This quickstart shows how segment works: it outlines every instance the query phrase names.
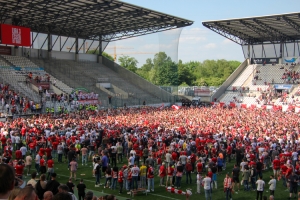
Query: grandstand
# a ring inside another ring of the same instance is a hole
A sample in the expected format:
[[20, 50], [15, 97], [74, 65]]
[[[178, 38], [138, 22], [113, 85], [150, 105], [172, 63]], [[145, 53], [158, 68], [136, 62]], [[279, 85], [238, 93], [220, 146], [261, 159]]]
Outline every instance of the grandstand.
[[212, 99], [217, 99], [221, 102], [227, 103], [246, 104], [250, 105], [255, 104], [272, 104], [276, 105], [299, 104], [300, 102], [297, 96], [298, 86], [300, 83], [299, 75], [300, 71], [300, 59], [299, 42], [300, 24], [299, 13], [284, 14], [256, 17], [210, 21], [203, 22], [203, 25], [209, 29], [242, 46], [245, 60], [238, 68], [223, 84], [217, 92], [213, 94]]
[[[71, 94], [81, 88], [92, 93], [97, 93], [100, 107], [116, 107], [141, 105], [144, 101], [148, 104], [157, 104], [174, 102], [176, 98], [171, 94], [150, 83], [116, 64], [105, 59], [102, 54], [109, 42], [164, 31], [181, 28], [193, 24], [192, 21], [123, 2], [115, 0], [108, 1], [104, 0], [66, 1], [26, 0], [22, 1], [6, 0], [0, 0], [1, 5], [6, 9], [1, 9], [0, 16], [6, 28], [14, 26], [30, 28], [29, 36], [32, 40], [22, 38], [22, 43], [18, 44], [12, 43], [5, 43], [12, 46], [0, 46], [2, 54], [0, 58], [0, 81], [4, 84], [8, 84], [10, 89], [29, 100], [36, 102], [44, 102], [44, 107], [51, 108], [57, 111], [59, 107], [63, 106], [70, 110], [69, 100]], [[67, 100], [63, 101], [53, 101], [53, 96], [62, 95]], [[91, 49], [100, 53], [94, 54], [85, 54]], [[66, 43], [71, 46], [68, 51], [64, 51]], [[29, 29], [23, 29], [22, 34]]]

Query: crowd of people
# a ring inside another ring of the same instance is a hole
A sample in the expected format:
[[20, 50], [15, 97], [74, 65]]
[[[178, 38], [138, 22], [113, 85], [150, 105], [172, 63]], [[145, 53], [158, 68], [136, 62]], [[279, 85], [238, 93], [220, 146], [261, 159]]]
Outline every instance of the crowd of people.
[[[131, 108], [100, 110], [84, 110], [72, 113], [57, 115], [48, 114], [18, 119], [0, 123], [2, 159], [2, 166], [6, 171], [15, 168], [13, 176], [22, 181], [24, 175], [30, 174], [32, 178], [28, 183], [32, 188], [25, 187], [16, 194], [23, 195], [25, 189], [41, 199], [46, 195], [53, 195], [52, 200], [57, 195], [64, 195], [72, 197], [74, 187], [77, 187], [79, 200], [84, 197], [83, 193], [79, 194], [80, 188], [85, 191], [83, 180], [76, 186], [71, 181], [77, 180], [76, 172], [80, 164], [85, 168], [88, 162], [93, 162], [92, 174], [95, 178], [95, 188], [102, 186], [113, 190], [118, 188], [119, 193], [136, 191], [142, 187], [148, 192], [154, 192], [155, 188], [154, 183], [155, 176], [159, 175], [159, 186], [180, 194], [182, 187], [191, 187], [193, 183], [197, 183], [196, 195], [203, 190], [206, 199], [213, 199], [211, 190], [223, 188], [227, 200], [232, 198], [232, 193], [238, 193], [242, 182], [245, 191], [255, 190], [257, 194], [256, 199], [262, 199], [267, 186], [262, 178], [266, 170], [271, 167], [274, 171], [274, 175], [270, 177], [270, 194], [269, 199], [274, 199], [276, 184], [279, 180], [290, 193], [289, 197], [297, 194], [300, 171], [300, 164], [298, 160], [300, 154], [299, 135], [300, 117], [298, 113], [258, 109], [247, 109], [215, 107], [193, 107], [174, 110], [170, 108], [156, 108], [144, 106], [140, 108]], [[54, 168], [55, 162], [63, 163], [65, 160], [70, 171], [70, 180], [65, 185], [57, 182]], [[222, 186], [218, 186], [218, 174], [225, 170], [228, 162], [234, 162], [235, 166], [231, 172], [227, 173]], [[0, 192], [0, 198], [8, 198], [14, 187], [9, 186], [6, 190]], [[0, 170], [0, 184], [8, 177]], [[41, 175], [39, 181], [35, 182], [37, 175]], [[12, 179], [12, 185], [18, 182]], [[101, 181], [104, 176], [105, 182]]]

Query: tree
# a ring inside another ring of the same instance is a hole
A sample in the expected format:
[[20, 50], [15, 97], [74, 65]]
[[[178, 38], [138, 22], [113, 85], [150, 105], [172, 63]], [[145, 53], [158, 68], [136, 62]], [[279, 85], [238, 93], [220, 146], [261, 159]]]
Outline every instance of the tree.
[[121, 66], [135, 73], [136, 73], [137, 69], [137, 67], [138, 61], [133, 57], [126, 56], [123, 56], [119, 57], [118, 61], [119, 61]]
[[[112, 61], [114, 61], [114, 58], [110, 55], [105, 52], [102, 52], [102, 56], [106, 57], [107, 58]], [[99, 50], [90, 50], [85, 53], [89, 54], [94, 54], [99, 55]]]

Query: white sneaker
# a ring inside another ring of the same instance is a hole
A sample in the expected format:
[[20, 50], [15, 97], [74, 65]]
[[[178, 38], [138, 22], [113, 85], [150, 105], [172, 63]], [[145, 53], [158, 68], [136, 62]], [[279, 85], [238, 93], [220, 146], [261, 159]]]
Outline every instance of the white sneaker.
[[150, 190], [153, 192], [154, 192], [154, 190]]
[[146, 192], [150, 192], [150, 190], [146, 190]]
[[95, 185], [95, 187], [99, 187], [99, 185]]

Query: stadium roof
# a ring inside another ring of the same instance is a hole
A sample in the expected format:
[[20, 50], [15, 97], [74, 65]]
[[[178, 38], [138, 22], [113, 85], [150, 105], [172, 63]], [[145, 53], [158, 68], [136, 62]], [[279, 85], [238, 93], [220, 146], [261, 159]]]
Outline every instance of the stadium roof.
[[0, 0], [0, 17], [1, 23], [5, 23], [29, 27], [32, 31], [42, 33], [51, 33], [51, 34], [88, 39], [99, 40], [101, 35], [103, 41], [112, 41], [168, 30], [192, 25], [193, 21], [158, 12], [131, 4], [116, 0]]
[[292, 42], [300, 40], [300, 13], [290, 13], [286, 14], [282, 14], [265, 16], [234, 19], [230, 19], [213, 21], [206, 21], [202, 22], [203, 25], [213, 31], [237, 43], [242, 45], [249, 44], [274, 43], [287, 42]]

